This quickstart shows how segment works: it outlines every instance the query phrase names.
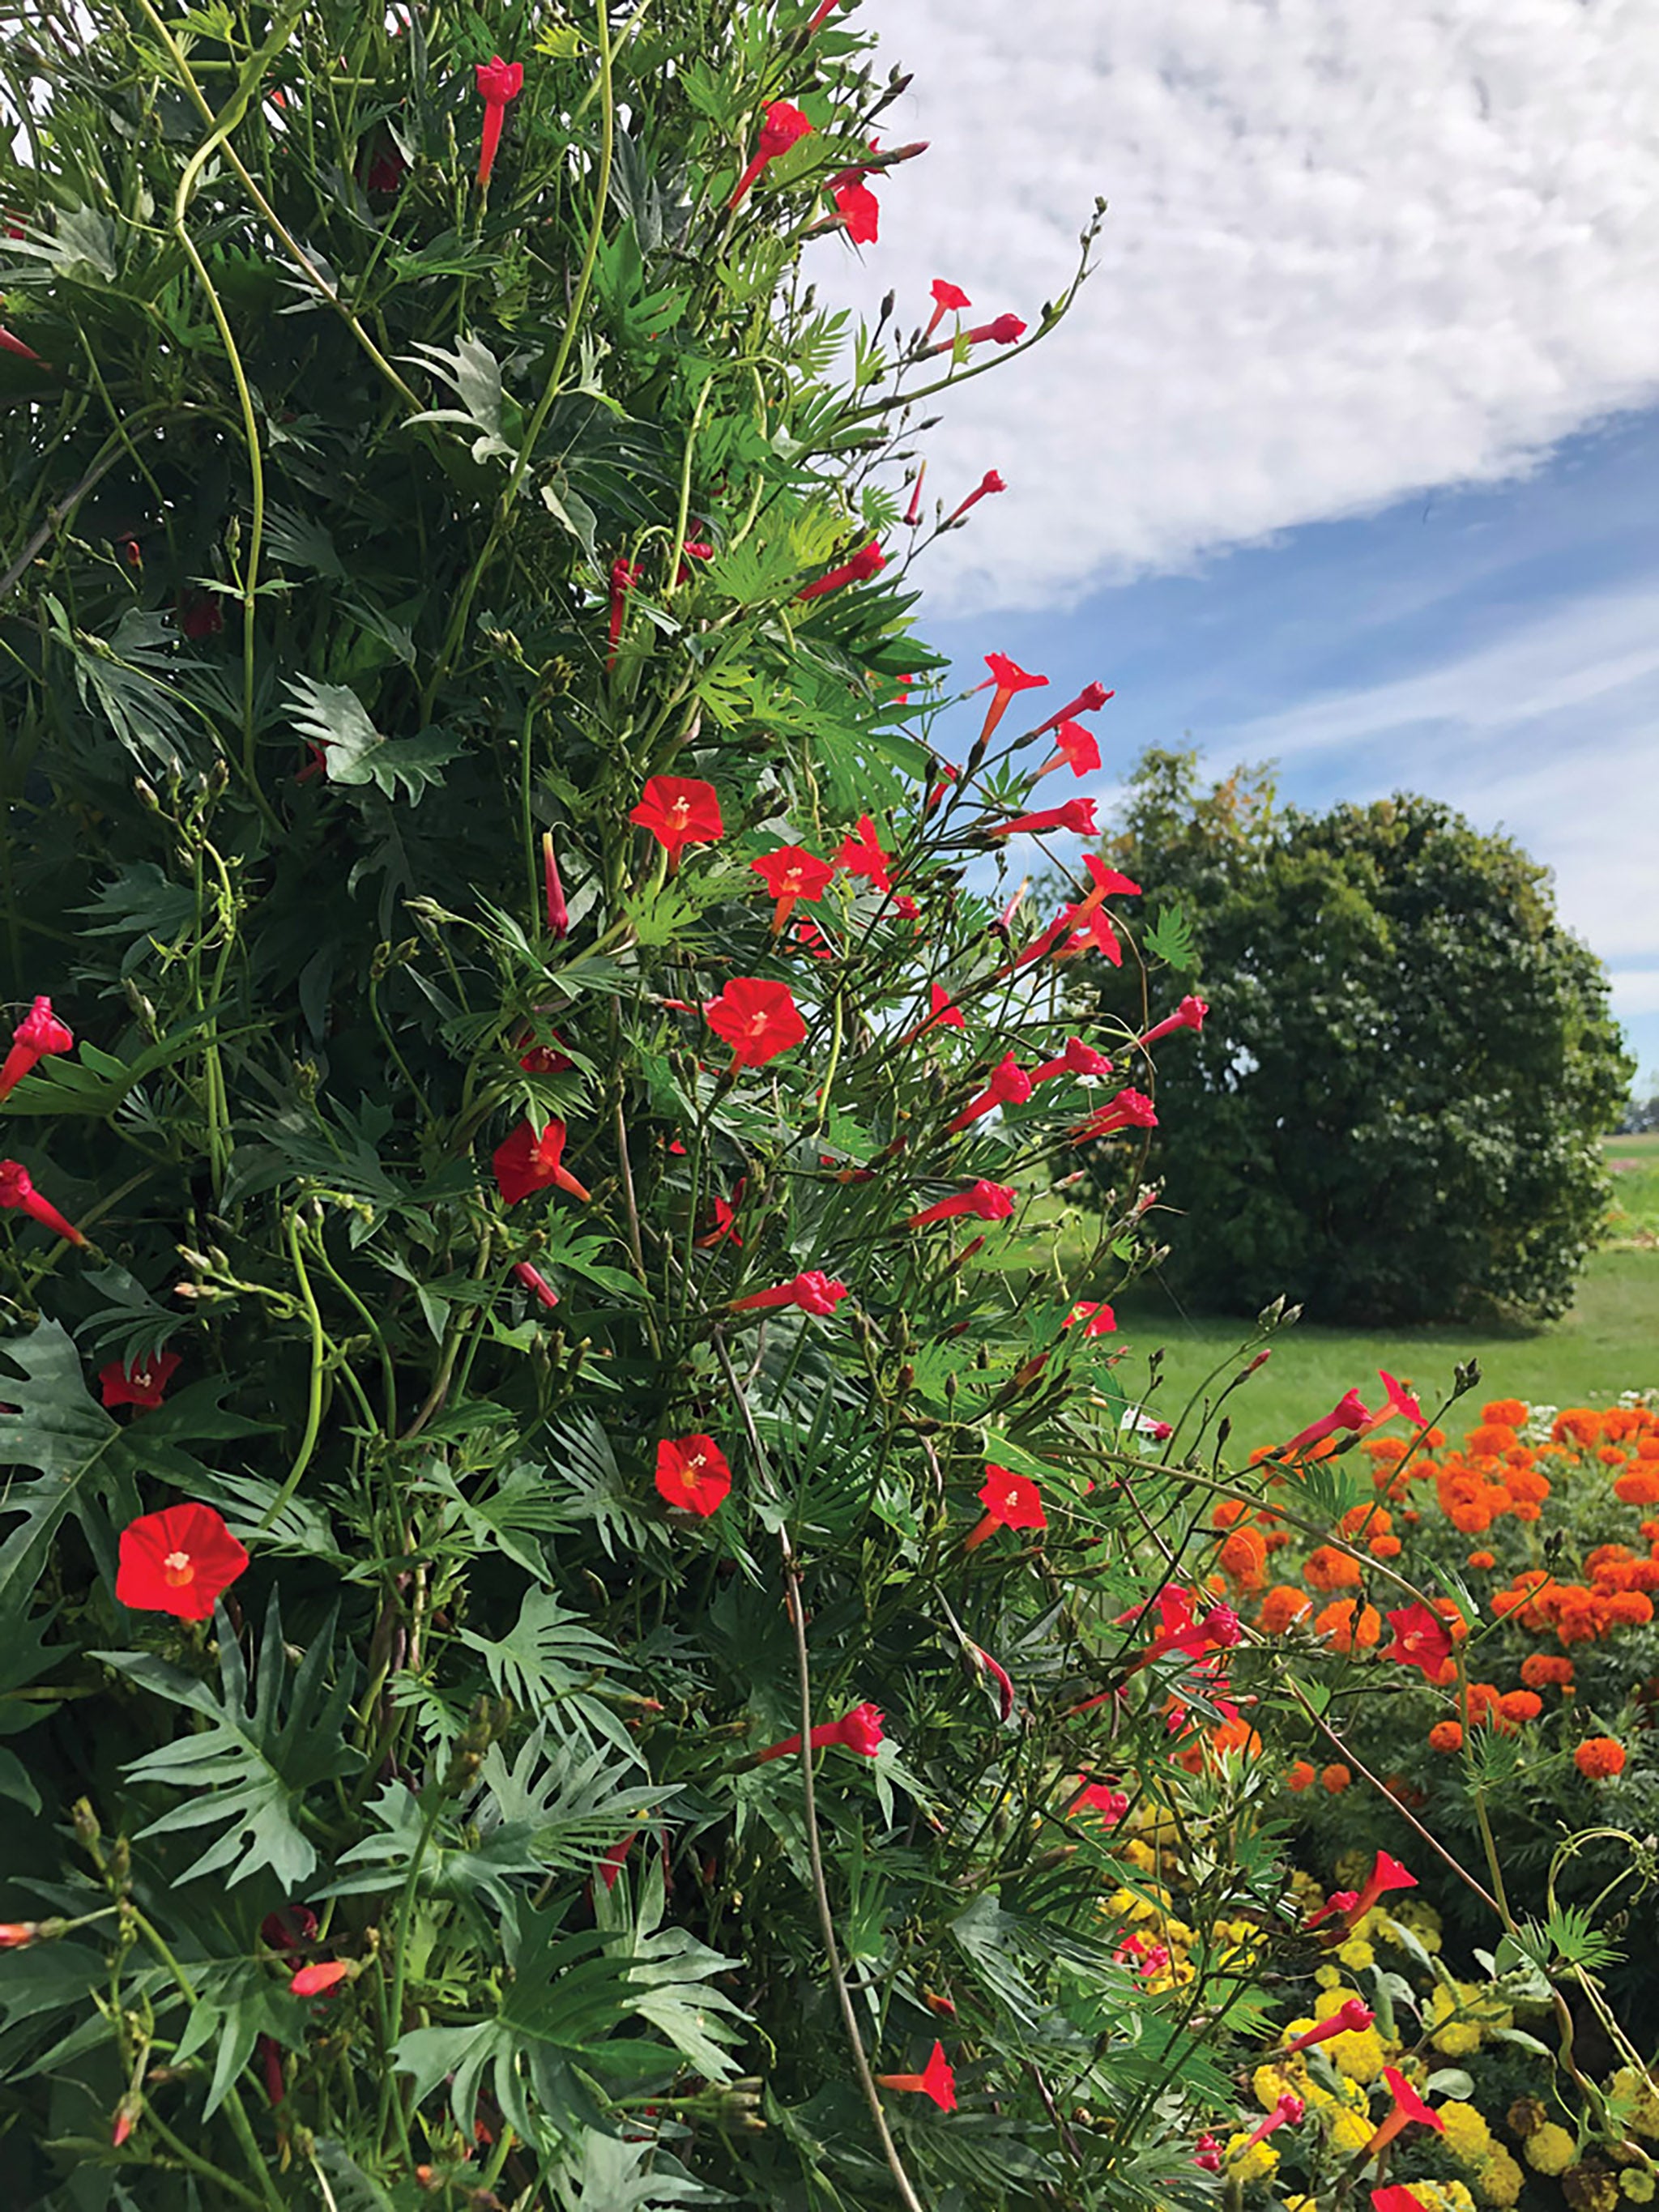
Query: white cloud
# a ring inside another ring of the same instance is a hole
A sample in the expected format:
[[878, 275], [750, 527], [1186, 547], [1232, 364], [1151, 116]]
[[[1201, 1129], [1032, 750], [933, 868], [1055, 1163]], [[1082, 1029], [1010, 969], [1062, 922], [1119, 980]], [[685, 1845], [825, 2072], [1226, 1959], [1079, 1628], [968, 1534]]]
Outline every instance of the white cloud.
[[1038, 350], [945, 401], [928, 489], [953, 499], [994, 465], [1011, 487], [929, 556], [930, 598], [942, 612], [1034, 605], [1308, 521], [1364, 511], [1419, 488], [1504, 476], [1576, 426], [1659, 393], [1659, 10], [1639, 0], [868, 0], [860, 19], [882, 31], [881, 61], [915, 70], [915, 88], [883, 121], [886, 143], [919, 135], [933, 150], [881, 184], [883, 236], [860, 267], [834, 241], [817, 247], [820, 289], [871, 309], [890, 284], [912, 323], [936, 274], [963, 284], [979, 313], [1031, 312], [1066, 281], [1076, 231], [1100, 192], [1112, 202], [1095, 274], [1069, 321]]

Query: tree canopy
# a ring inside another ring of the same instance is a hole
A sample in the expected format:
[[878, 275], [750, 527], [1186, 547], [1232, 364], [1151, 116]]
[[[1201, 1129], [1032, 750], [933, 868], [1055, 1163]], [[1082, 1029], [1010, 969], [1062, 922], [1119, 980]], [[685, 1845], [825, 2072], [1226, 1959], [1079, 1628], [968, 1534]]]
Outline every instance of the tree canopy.
[[[1279, 804], [1267, 774], [1243, 769], [1206, 790], [1192, 755], [1153, 750], [1141, 759], [1109, 860], [1154, 891], [1153, 912], [1182, 907], [1201, 990], [1213, 1008], [1201, 1036], [1172, 1039], [1158, 1054], [1156, 1165], [1164, 1177], [1170, 1286], [1193, 1303], [1244, 1310], [1285, 1292], [1322, 1319], [1410, 1322], [1501, 1308], [1541, 1321], [1565, 1310], [1608, 1198], [1596, 1139], [1617, 1124], [1632, 1072], [1610, 1013], [1602, 963], [1557, 920], [1547, 872], [1505, 836], [1482, 833], [1446, 804], [1410, 793], [1316, 814]], [[1082, 990], [1135, 1022], [1144, 988], [1133, 962], [1115, 971], [1093, 962]]]

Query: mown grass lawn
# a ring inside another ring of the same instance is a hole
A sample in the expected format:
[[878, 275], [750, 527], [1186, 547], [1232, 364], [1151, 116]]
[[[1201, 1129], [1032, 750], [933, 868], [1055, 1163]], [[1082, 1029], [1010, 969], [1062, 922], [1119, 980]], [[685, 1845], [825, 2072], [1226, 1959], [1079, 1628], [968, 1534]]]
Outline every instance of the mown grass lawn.
[[[1535, 1331], [1444, 1325], [1381, 1331], [1322, 1327], [1309, 1318], [1274, 1335], [1269, 1361], [1229, 1395], [1224, 1410], [1233, 1421], [1229, 1454], [1279, 1441], [1332, 1406], [1352, 1386], [1375, 1394], [1379, 1367], [1412, 1382], [1428, 1407], [1450, 1391], [1454, 1366], [1472, 1358], [1480, 1363], [1480, 1387], [1452, 1411], [1450, 1425], [1473, 1425], [1482, 1399], [1510, 1395], [1557, 1406], [1607, 1403], [1626, 1389], [1659, 1386], [1659, 1138], [1613, 1139], [1608, 1151], [1637, 1160], [1635, 1170], [1618, 1171], [1611, 1243], [1591, 1256], [1575, 1305], [1559, 1322]], [[1127, 1354], [1117, 1373], [1132, 1399], [1148, 1393], [1150, 1353], [1162, 1346], [1161, 1376], [1145, 1402], [1173, 1422], [1194, 1393], [1218, 1393], [1261, 1341], [1248, 1322], [1182, 1314], [1153, 1283], [1117, 1301], [1118, 1340]], [[1098, 1296], [1106, 1284], [1075, 1279], [1086, 1246], [1087, 1224], [1055, 1199], [1029, 1208], [1018, 1243], [1010, 1240], [1006, 1265], [1063, 1272], [1074, 1296]]]

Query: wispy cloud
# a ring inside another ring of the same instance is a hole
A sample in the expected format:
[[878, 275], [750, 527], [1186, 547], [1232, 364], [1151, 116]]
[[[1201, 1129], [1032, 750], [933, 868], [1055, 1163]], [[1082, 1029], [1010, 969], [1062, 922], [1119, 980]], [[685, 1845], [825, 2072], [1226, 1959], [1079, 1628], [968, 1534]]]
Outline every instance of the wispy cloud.
[[1113, 203], [1097, 273], [1065, 329], [1030, 357], [963, 390], [933, 439], [930, 483], [947, 495], [996, 465], [1012, 489], [939, 549], [928, 580], [935, 609], [1031, 606], [1310, 520], [1364, 511], [1422, 487], [1502, 477], [1599, 413], [1645, 402], [1659, 387], [1659, 15], [1646, 0], [1049, 0], [1021, 10], [998, 0], [869, 0], [862, 16], [883, 32], [882, 57], [918, 73], [890, 137], [927, 137], [933, 151], [882, 185], [883, 239], [859, 267], [835, 241], [822, 246], [821, 286], [871, 308], [890, 284], [915, 320], [933, 275], [951, 275], [986, 313], [1031, 309], [1065, 280], [1078, 223], [1100, 192]]

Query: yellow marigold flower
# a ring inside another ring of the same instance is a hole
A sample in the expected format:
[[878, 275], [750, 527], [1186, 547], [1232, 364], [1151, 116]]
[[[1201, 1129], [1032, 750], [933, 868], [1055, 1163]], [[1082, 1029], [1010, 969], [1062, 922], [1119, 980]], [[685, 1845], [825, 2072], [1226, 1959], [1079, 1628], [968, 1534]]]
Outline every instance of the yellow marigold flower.
[[1354, 1936], [1340, 1944], [1336, 1954], [1338, 1960], [1352, 1971], [1358, 1972], [1373, 1966], [1376, 1956], [1372, 1943], [1358, 1936]]
[[1138, 1838], [1130, 1838], [1122, 1847], [1120, 1855], [1132, 1865], [1140, 1871], [1151, 1871], [1157, 1865], [1157, 1854], [1145, 1843]]
[[1451, 2100], [1437, 2106], [1443, 2124], [1443, 2142], [1446, 2149], [1461, 2165], [1476, 2166], [1485, 2158], [1492, 2146], [1489, 2124], [1476, 2107], [1465, 2101]]
[[1267, 2140], [1250, 2145], [1248, 2133], [1241, 2131], [1229, 2138], [1226, 2147], [1225, 2163], [1228, 2174], [1243, 2183], [1266, 2179], [1276, 2170], [1279, 2163], [1278, 2154]]
[[1340, 1983], [1322, 1989], [1314, 2008], [1321, 2021], [1340, 2011], [1346, 2002], [1358, 2001], [1358, 1993], [1352, 1986]]
[[1343, 1978], [1342, 1971], [1333, 1964], [1323, 1964], [1316, 1969], [1315, 1978], [1319, 1988], [1325, 1990], [1335, 1989], [1341, 1984]]
[[1373, 2124], [1369, 2115], [1346, 2110], [1338, 2110], [1331, 2120], [1328, 2142], [1334, 2152], [1341, 2156], [1347, 2156], [1366, 2148], [1374, 2132]]
[[1623, 2194], [1633, 2203], [1644, 2203], [1651, 2202], [1656, 2193], [1655, 2177], [1644, 2167], [1630, 2167], [1621, 2174], [1620, 2185]]
[[1446, 2056], [1467, 2056], [1479, 2050], [1483, 2034], [1479, 2021], [1459, 2016], [1462, 1994], [1438, 1984], [1431, 1994], [1429, 2009], [1432, 2047]]
[[1468, 2189], [1462, 2181], [1449, 2180], [1413, 2181], [1410, 2185], [1413, 2194], [1427, 2209], [1427, 2212], [1474, 2212], [1474, 2200]]
[[1501, 2212], [1507, 2212], [1522, 2191], [1522, 2183], [1526, 2178], [1502, 2144], [1495, 2142], [1475, 2170], [1475, 2186], [1489, 2205], [1498, 2205]]
[[1650, 2138], [1659, 2137], [1659, 2089], [1651, 2079], [1629, 2066], [1614, 2073], [1610, 2087], [1616, 2103], [1628, 2127], [1639, 2135]]
[[1282, 2200], [1281, 2212], [1315, 2212], [1316, 2200], [1304, 2195], [1294, 2194], [1285, 2196]]
[[1308, 2086], [1306, 2072], [1298, 2057], [1281, 2064], [1264, 2063], [1255, 2069], [1251, 2078], [1253, 2093], [1264, 2112], [1273, 2110], [1282, 2096], [1288, 2094], [1306, 2099]]
[[1486, 2203], [1505, 2212], [1516, 2203], [1524, 2179], [1522, 2170], [1507, 2149], [1495, 2144], [1473, 2172], [1474, 2186]]
[[1559, 2175], [1575, 2160], [1577, 2147], [1573, 2138], [1565, 2129], [1553, 2122], [1547, 2122], [1534, 2130], [1525, 2138], [1522, 2148], [1527, 2162], [1536, 2171], [1549, 2175]]
[[1438, 1953], [1442, 1947], [1442, 1926], [1440, 1917], [1432, 1906], [1413, 1897], [1401, 1902], [1390, 1911], [1384, 1910], [1380, 1911], [1381, 1932], [1387, 1939], [1390, 1923], [1403, 1928], [1414, 1936], [1422, 1948], [1432, 1955]]

